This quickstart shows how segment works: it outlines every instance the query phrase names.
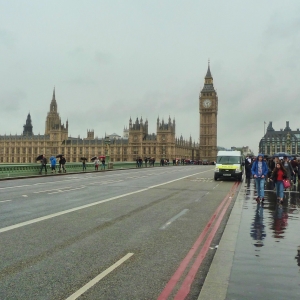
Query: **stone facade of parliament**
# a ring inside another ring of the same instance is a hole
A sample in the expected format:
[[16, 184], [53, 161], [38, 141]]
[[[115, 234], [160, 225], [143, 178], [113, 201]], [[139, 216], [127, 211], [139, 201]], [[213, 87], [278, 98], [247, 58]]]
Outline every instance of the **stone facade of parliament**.
[[[104, 139], [99, 139], [94, 137], [94, 131], [88, 131], [85, 139], [68, 137], [68, 129], [69, 125], [67, 120], [66, 125], [62, 124], [58, 111], [54, 89], [49, 111], [46, 118], [45, 131], [45, 135], [34, 135], [32, 123], [30, 114], [28, 114], [22, 135], [0, 135], [0, 163], [31, 163], [36, 162], [36, 157], [40, 154], [45, 154], [48, 159], [53, 155], [64, 154], [68, 162], [79, 162], [81, 157], [85, 156], [89, 159], [96, 155], [104, 155], [107, 150]], [[182, 136], [179, 138], [175, 138], [175, 118], [172, 122], [170, 116], [167, 122], [157, 119], [156, 133], [148, 134], [148, 121], [143, 122], [142, 118], [133, 122], [129, 119], [128, 138], [111, 138], [109, 150], [111, 161], [133, 161], [139, 157], [155, 157], [157, 161], [163, 158], [172, 160], [176, 158], [198, 160], [199, 158], [199, 145], [192, 141], [191, 136], [189, 140], [184, 140]]]

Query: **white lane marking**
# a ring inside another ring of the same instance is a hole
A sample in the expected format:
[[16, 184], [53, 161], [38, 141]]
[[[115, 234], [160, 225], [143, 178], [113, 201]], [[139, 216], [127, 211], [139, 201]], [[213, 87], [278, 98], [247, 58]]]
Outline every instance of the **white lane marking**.
[[1, 201], [0, 202], [0, 203], [12, 201], [13, 200], [3, 200]]
[[[56, 188], [56, 189], [45, 190], [34, 192], [32, 193], [38, 194], [39, 193], [43, 193], [55, 191], [60, 190]], [[66, 188], [72, 188], [70, 187], [63, 187]]]
[[24, 197], [29, 197], [26, 195], [21, 195]]
[[159, 228], [162, 230], [166, 229], [169, 225], [181, 216], [185, 214], [190, 209], [185, 209], [183, 210], [179, 213], [173, 217], [169, 220], [162, 226]]
[[66, 214], [76, 211], [94, 206], [100, 204], [118, 199], [131, 195], [143, 192], [164, 185], [178, 181], [191, 176], [198, 175], [198, 174], [211, 171], [212, 170], [205, 170], [207, 171], [200, 172], [182, 177], [163, 183], [148, 187], [143, 189], [128, 193], [117, 196], [102, 200], [92, 203], [77, 207], [63, 211], [56, 213], [37, 218], [27, 221], [15, 224], [15, 225], [8, 226], [3, 228], [0, 228], [0, 233], [8, 231], [25, 226], [32, 224], [49, 219]]
[[71, 189], [57, 190], [58, 191], [48, 193], [49, 195], [52, 194], [60, 193], [72, 191], [82, 189], [86, 187], [87, 186], [82, 186], [80, 187]]
[[76, 299], [97, 283], [106, 276], [123, 263], [131, 257], [134, 253], [129, 253], [119, 260], [114, 264], [98, 275], [81, 288], [66, 299], [67, 300], [74, 300]]

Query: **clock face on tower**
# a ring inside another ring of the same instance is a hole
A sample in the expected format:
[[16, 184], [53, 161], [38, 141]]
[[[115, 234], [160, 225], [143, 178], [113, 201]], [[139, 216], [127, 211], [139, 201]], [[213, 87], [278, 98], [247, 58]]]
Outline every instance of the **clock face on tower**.
[[210, 99], [205, 99], [203, 102], [203, 107], [205, 108], [209, 108], [210, 107], [212, 103]]

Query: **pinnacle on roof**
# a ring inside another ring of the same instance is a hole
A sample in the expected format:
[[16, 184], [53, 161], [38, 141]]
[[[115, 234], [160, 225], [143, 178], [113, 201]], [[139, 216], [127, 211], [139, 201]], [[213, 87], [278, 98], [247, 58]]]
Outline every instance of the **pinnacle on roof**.
[[56, 100], [55, 97], [55, 87], [54, 85], [53, 94], [52, 100]]
[[210, 69], [210, 60], [208, 63], [208, 68], [207, 73], [205, 77], [206, 78], [212, 78], [211, 72]]

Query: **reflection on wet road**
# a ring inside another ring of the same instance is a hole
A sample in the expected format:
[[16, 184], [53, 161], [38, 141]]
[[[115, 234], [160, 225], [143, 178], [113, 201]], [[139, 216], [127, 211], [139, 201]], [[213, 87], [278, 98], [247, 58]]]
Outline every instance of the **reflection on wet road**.
[[300, 221], [299, 217], [300, 203], [300, 188], [298, 185], [292, 186], [290, 190], [284, 192], [284, 201], [282, 205], [278, 204], [276, 194], [272, 182], [266, 183], [265, 191], [265, 199], [264, 203], [257, 204], [255, 200], [256, 196], [254, 181], [251, 180], [243, 184], [240, 196], [244, 202], [243, 206], [241, 223], [236, 248], [232, 270], [226, 299], [300, 299]]

